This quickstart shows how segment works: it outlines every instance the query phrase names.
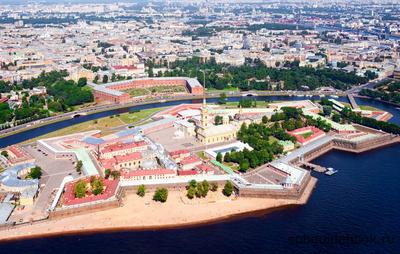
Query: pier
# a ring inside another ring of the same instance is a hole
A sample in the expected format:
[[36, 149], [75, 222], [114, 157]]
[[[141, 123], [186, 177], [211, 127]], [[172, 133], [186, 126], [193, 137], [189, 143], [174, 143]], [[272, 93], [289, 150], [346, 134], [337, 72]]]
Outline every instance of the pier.
[[321, 173], [325, 173], [327, 170], [328, 169], [324, 167], [319, 165], [308, 162], [302, 162], [298, 165], [302, 167], [302, 168], [309, 169], [310, 169], [317, 172]]
[[359, 107], [355, 100], [355, 99], [353, 94], [348, 94], [347, 96], [350, 103], [353, 109], [359, 109]]

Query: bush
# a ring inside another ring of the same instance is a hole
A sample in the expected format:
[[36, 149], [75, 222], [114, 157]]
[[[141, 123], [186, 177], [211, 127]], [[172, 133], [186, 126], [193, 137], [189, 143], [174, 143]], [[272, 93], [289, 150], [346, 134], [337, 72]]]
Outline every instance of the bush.
[[166, 201], [168, 197], [168, 190], [164, 188], [158, 188], [154, 194], [153, 199], [153, 200], [158, 201], [163, 203], [166, 202]]
[[137, 194], [138, 196], [143, 197], [145, 196], [145, 192], [146, 188], [145, 190], [145, 185], [141, 185], [138, 187]]
[[231, 182], [229, 181], [227, 182], [226, 182], [223, 190], [223, 194], [228, 197], [232, 195], [233, 190], [233, 186]]

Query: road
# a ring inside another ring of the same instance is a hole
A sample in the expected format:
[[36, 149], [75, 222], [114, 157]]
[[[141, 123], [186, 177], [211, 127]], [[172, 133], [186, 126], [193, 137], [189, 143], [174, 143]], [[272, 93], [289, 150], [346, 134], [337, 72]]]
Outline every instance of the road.
[[346, 94], [357, 94], [363, 89], [372, 89], [381, 83], [385, 82], [386, 81], [390, 79], [388, 78], [383, 78], [385, 79], [378, 80], [374, 80], [365, 84], [357, 86], [354, 87], [346, 91]]

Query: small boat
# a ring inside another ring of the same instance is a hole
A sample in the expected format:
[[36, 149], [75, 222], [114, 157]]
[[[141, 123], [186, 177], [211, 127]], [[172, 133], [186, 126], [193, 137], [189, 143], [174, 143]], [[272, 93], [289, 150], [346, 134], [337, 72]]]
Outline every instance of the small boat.
[[335, 95], [330, 95], [330, 97], [335, 98], [339, 98], [339, 96]]
[[301, 94], [299, 94], [295, 96], [299, 97], [303, 97], [305, 96]]
[[162, 103], [167, 102], [165, 101], [167, 100], [163, 99], [159, 101], [161, 102], [159, 103]]
[[333, 168], [330, 167], [326, 169], [328, 170], [324, 173], [327, 175], [332, 175], [338, 172], [338, 170], [336, 170]]

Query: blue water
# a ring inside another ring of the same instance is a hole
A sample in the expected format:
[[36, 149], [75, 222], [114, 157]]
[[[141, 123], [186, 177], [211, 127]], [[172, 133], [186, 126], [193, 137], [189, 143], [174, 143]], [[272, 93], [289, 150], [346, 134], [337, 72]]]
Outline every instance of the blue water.
[[[109, 233], [34, 239], [0, 244], [0, 253], [59, 253], [163, 253], [280, 253], [305, 253], [309, 254], [352, 253], [400, 253], [400, 247], [400, 159], [400, 144], [357, 155], [338, 151], [333, 151], [317, 159], [315, 163], [335, 168], [340, 171], [333, 176], [314, 174], [319, 180], [317, 187], [306, 205], [279, 210], [268, 214], [239, 218], [214, 224], [182, 229]], [[394, 114], [393, 122], [400, 123], [400, 111], [385, 104], [360, 100], [359, 102], [375, 105]]]
[[[132, 111], [145, 109], [157, 107], [161, 107], [177, 105], [184, 103], [201, 103], [201, 100], [179, 100], [181, 101], [176, 101], [160, 103], [153, 103], [145, 105], [134, 106], [130, 107], [113, 110], [106, 111], [65, 120], [25, 131], [21, 133], [0, 138], [0, 148], [27, 140], [54, 131], [76, 124], [100, 118]], [[258, 100], [280, 101], [311, 99], [310, 97], [300, 97], [278, 96], [262, 96], [258, 97], [252, 97]], [[227, 99], [230, 101], [238, 101], [242, 99], [242, 97], [232, 97]], [[207, 99], [207, 102], [211, 102], [214, 103], [218, 101], [218, 98], [213, 98], [211, 99]], [[312, 99], [317, 99], [320, 97], [316, 96]], [[346, 100], [346, 98], [340, 98], [340, 100]]]

